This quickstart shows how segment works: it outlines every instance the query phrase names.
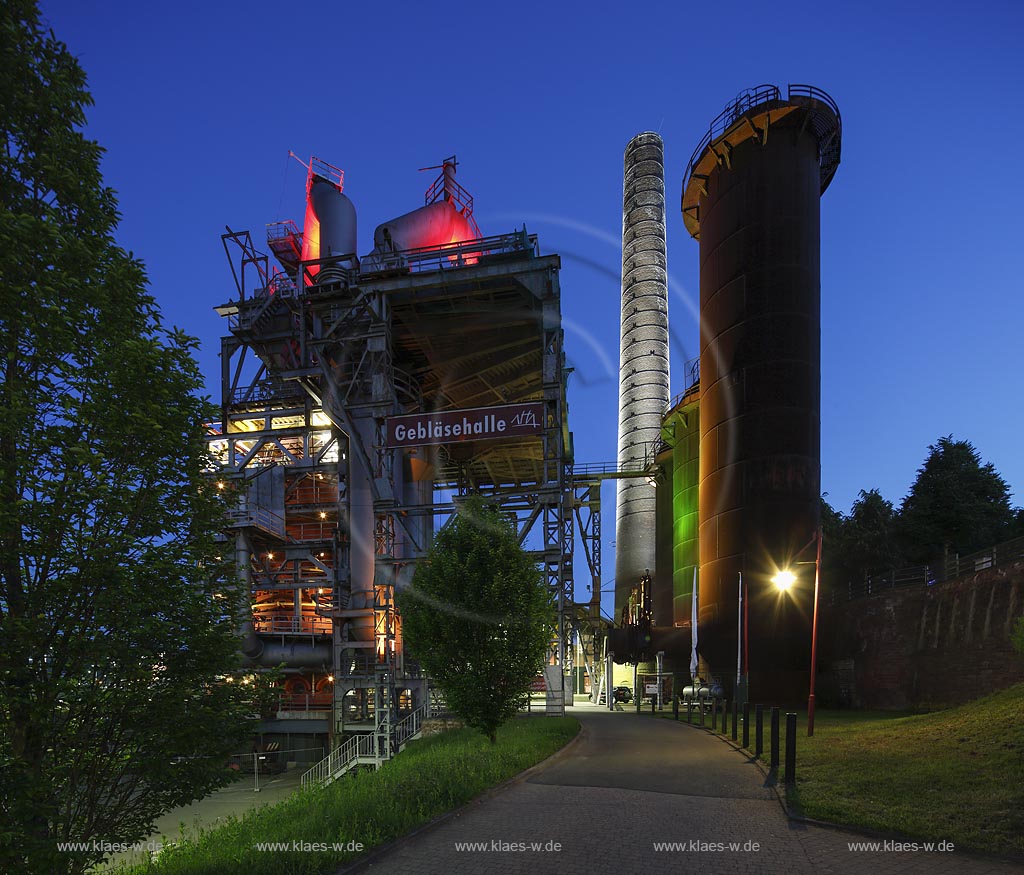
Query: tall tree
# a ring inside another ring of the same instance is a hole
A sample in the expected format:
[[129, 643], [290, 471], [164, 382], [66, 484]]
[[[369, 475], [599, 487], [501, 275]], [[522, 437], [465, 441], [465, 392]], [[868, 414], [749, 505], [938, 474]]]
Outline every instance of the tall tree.
[[1008, 485], [990, 463], [983, 463], [977, 450], [968, 440], [955, 441], [950, 434], [929, 447], [929, 453], [901, 507], [900, 529], [908, 560], [916, 562], [931, 562], [954, 553], [970, 553], [984, 548], [1010, 536], [1014, 520]]
[[[234, 615], [240, 595], [218, 582], [226, 573], [215, 538], [220, 500], [204, 478], [203, 403], [192, 338], [162, 326], [155, 302], [146, 292], [143, 266], [115, 245], [116, 205], [113, 193], [101, 183], [99, 147], [80, 132], [90, 100], [82, 69], [63, 44], [42, 27], [31, 0], [7, 0], [0, 9], [0, 374], [0, 800], [0, 872], [78, 873], [105, 856], [104, 842], [133, 842], [146, 836], [159, 813], [202, 795], [225, 779], [224, 757], [240, 744], [250, 709], [240, 686], [221, 680], [235, 663]], [[60, 842], [86, 842], [86, 850], [60, 850]]]
[[532, 680], [541, 666], [554, 630], [554, 616], [550, 598], [537, 565], [519, 544], [514, 527], [480, 497], [473, 497], [461, 507], [457, 516], [438, 535], [430, 551], [416, 569], [411, 587], [397, 596], [404, 638], [409, 650], [444, 693], [447, 705], [468, 724], [486, 734], [494, 742], [497, 728], [516, 713], [528, 695]]

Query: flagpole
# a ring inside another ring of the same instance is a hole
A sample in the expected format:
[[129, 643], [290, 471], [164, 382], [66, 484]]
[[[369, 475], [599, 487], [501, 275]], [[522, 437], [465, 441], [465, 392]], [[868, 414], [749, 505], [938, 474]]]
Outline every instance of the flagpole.
[[697, 655], [698, 632], [697, 628], [698, 608], [698, 570], [695, 564], [694, 569], [693, 585], [691, 603], [692, 607], [691, 616], [691, 628], [692, 648], [690, 668], [692, 680], [696, 678], [698, 662]]

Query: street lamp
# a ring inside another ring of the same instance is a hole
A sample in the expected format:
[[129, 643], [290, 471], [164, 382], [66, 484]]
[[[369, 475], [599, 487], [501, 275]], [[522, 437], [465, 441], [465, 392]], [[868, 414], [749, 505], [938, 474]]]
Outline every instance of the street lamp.
[[[822, 532], [820, 525], [815, 534], [816, 548], [813, 609], [812, 616], [812, 639], [808, 707], [807, 736], [812, 737], [814, 733], [816, 672], [817, 627], [822, 547]], [[782, 592], [788, 591], [796, 580], [795, 574], [790, 569], [782, 569], [773, 576], [772, 583]]]
[[772, 583], [781, 591], [788, 591], [796, 580], [796, 576], [790, 569], [784, 569], [777, 572], [772, 579]]

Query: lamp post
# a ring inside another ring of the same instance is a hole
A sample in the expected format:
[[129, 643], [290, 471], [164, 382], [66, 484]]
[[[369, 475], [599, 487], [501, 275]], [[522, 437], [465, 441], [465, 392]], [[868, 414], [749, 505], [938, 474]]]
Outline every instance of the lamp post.
[[812, 637], [810, 679], [808, 706], [807, 736], [812, 737], [814, 733], [816, 669], [817, 626], [822, 547], [822, 530], [820, 524], [817, 533], [817, 540], [815, 568], [814, 597], [812, 619]]
[[736, 678], [736, 693], [734, 698], [740, 705], [748, 700], [749, 669], [748, 618], [749, 614], [747, 590], [743, 578], [743, 574], [741, 570], [738, 574], [737, 629], [737, 655]]
[[[816, 557], [814, 561], [815, 569], [812, 620], [812, 633], [807, 732], [808, 738], [814, 735], [816, 667], [817, 628], [822, 546], [822, 530], [820, 524], [813, 539], [816, 543]], [[778, 589], [784, 592], [789, 590], [796, 580], [795, 574], [790, 569], [781, 569], [773, 576], [772, 581]], [[810, 564], [810, 562], [798, 562], [794, 564]], [[799, 552], [803, 552], [809, 543]]]

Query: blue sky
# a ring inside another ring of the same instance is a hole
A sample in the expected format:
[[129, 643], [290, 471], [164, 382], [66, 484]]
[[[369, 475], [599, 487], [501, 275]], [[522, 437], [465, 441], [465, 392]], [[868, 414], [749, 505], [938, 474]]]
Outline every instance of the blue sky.
[[[834, 507], [847, 512], [860, 489], [876, 488], [898, 505], [932, 443], [944, 434], [970, 439], [1011, 485], [1015, 504], [1024, 504], [1021, 381], [1024, 334], [1024, 111], [1024, 8], [1013, 2], [731, 3], [724, 7], [678, 3], [321, 3], [147, 3], [46, 0], [42, 15], [85, 66], [95, 101], [87, 131], [105, 147], [104, 178], [120, 194], [120, 242], [144, 261], [166, 318], [202, 340], [201, 363], [215, 393], [221, 320], [210, 308], [230, 298], [233, 287], [219, 237], [226, 224], [261, 237], [266, 222], [302, 217], [304, 169], [287, 154], [316, 155], [346, 170], [346, 191], [358, 209], [360, 251], [369, 251], [375, 225], [418, 206], [433, 174], [416, 171], [456, 152], [461, 183], [475, 196], [477, 220], [486, 235], [527, 224], [545, 251], [561, 253], [563, 306], [571, 364], [570, 401], [578, 461], [609, 461], [615, 458], [622, 151], [635, 132], [657, 129], [665, 140], [674, 393], [684, 388], [682, 363], [697, 354], [698, 246], [684, 230], [678, 207], [684, 164], [713, 117], [741, 90], [761, 83], [810, 83], [826, 90], [839, 102], [844, 128], [842, 164], [822, 203], [822, 485]], [[612, 537], [614, 491], [607, 487], [605, 530]], [[605, 578], [611, 577], [612, 554], [605, 551]]]

